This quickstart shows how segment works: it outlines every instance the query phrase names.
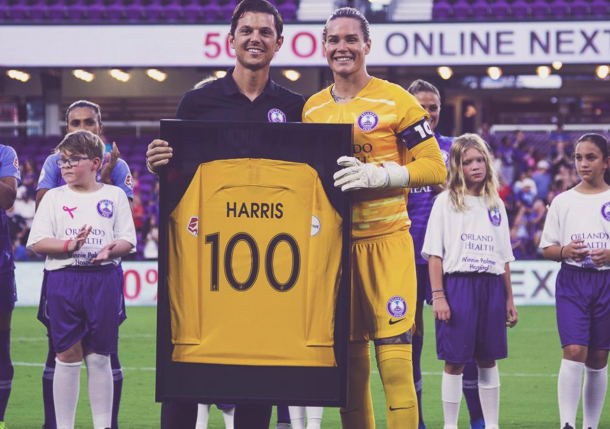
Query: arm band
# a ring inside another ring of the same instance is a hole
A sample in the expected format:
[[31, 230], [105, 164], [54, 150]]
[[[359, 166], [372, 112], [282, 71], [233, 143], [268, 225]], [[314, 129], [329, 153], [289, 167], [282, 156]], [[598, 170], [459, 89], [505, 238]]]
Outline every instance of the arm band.
[[564, 260], [562, 254], [563, 250], [565, 246], [562, 246], [560, 250], [560, 262]]
[[436, 290], [432, 290], [431, 293], [442, 292], [444, 292], [444, 289], [438, 289]]
[[68, 251], [68, 247], [70, 243], [72, 240], [70, 239], [68, 240], [66, 240], [63, 246], [63, 252], [69, 255], [70, 257], [70, 253]]
[[443, 296], [434, 297], [430, 300], [431, 304], [434, 300], [439, 299], [446, 299], [446, 296], [443, 295]]

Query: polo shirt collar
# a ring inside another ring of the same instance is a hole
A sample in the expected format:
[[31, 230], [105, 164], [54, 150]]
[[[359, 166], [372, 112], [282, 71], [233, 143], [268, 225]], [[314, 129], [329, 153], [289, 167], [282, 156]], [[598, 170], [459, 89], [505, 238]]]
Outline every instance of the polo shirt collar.
[[[240, 92], [232, 76], [235, 68], [232, 67], [227, 70], [226, 76], [220, 79], [222, 86], [223, 90], [226, 95], [232, 95], [239, 94]], [[263, 91], [267, 95], [275, 97], [279, 95], [279, 86], [272, 80], [270, 75], [269, 75], [267, 83]]]

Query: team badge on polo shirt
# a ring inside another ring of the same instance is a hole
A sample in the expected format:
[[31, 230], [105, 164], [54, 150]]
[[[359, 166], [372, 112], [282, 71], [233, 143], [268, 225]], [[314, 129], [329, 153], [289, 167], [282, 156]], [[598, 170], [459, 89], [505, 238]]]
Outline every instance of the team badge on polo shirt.
[[274, 108], [275, 109], [271, 109], [268, 113], [268, 118], [269, 122], [280, 123], [285, 123], [286, 121], [286, 115], [280, 109]]
[[488, 210], [488, 212], [489, 218], [493, 226], [500, 226], [502, 218], [501, 215], [500, 211], [498, 209], [494, 209], [492, 210]]
[[359, 117], [357, 121], [358, 126], [361, 130], [366, 131], [371, 131], [377, 126], [379, 121], [378, 116], [374, 112], [370, 111], [364, 111]]
[[390, 298], [387, 304], [387, 308], [388, 312], [392, 317], [397, 318], [401, 318], [405, 316], [407, 311], [407, 306], [405, 300], [400, 296], [394, 296]]
[[99, 201], [97, 205], [97, 210], [100, 215], [105, 218], [110, 218], [113, 216], [114, 210], [114, 205], [112, 201], [104, 199], [104, 200]]
[[602, 216], [605, 220], [610, 222], [610, 202], [608, 202], [603, 205], [602, 204], [601, 212]]

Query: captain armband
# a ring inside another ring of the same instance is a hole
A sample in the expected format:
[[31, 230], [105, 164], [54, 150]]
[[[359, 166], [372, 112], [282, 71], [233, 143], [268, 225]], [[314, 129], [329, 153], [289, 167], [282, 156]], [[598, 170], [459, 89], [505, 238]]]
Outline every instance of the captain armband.
[[429, 139], [434, 136], [434, 134], [428, 122], [425, 117], [419, 121], [399, 133], [399, 136], [403, 141], [409, 150], [413, 149], [417, 145]]

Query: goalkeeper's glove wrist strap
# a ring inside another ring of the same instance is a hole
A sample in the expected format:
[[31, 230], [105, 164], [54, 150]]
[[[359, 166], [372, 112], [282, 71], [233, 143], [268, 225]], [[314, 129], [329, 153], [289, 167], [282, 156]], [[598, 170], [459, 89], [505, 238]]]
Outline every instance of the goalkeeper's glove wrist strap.
[[386, 188], [404, 188], [408, 187], [410, 180], [410, 175], [408, 170], [406, 166], [401, 166], [394, 162], [387, 162], [382, 164], [388, 174], [388, 179], [387, 183]]

